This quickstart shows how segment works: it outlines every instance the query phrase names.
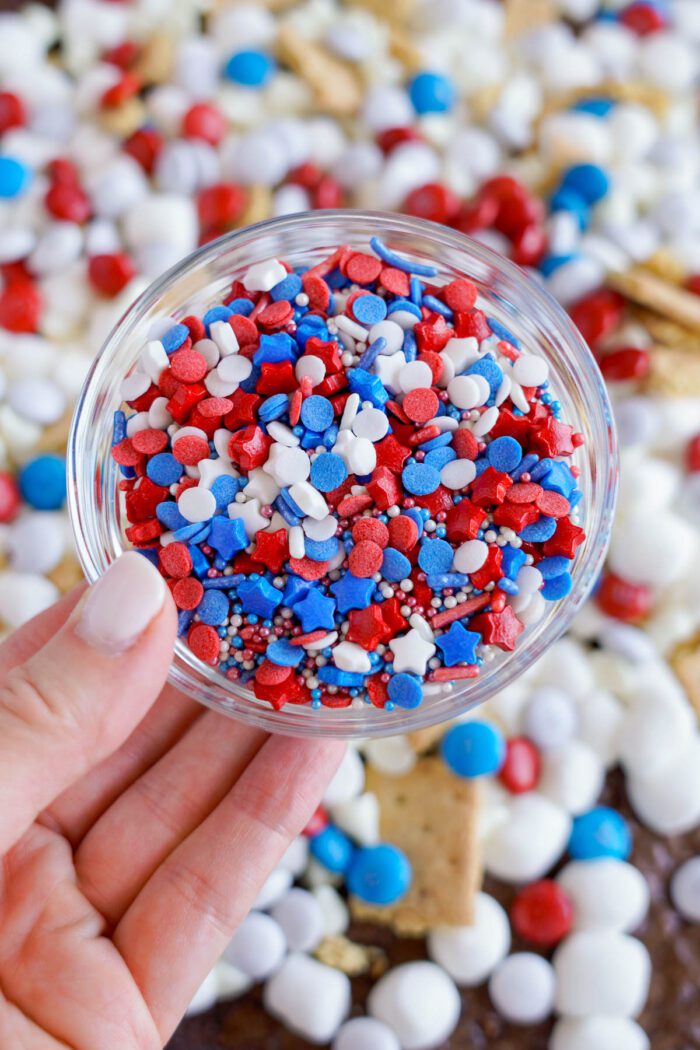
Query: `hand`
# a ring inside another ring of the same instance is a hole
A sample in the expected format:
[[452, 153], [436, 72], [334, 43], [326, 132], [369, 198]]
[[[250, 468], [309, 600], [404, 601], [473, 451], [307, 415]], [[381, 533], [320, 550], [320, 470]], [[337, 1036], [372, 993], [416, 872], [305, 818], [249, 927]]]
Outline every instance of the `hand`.
[[92, 589], [82, 588], [17, 631], [0, 649], [0, 1047], [31, 1050], [160, 1050], [290, 841], [304, 827], [342, 756], [343, 745], [267, 735], [201, 708], [164, 684], [176, 631], [176, 612], [165, 583], [144, 557], [131, 552], [121, 557]]

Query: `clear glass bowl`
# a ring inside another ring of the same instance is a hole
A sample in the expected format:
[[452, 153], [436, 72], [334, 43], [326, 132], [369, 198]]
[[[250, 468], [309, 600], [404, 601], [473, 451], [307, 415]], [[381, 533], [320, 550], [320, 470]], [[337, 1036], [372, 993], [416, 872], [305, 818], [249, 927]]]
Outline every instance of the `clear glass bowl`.
[[573, 564], [573, 589], [563, 601], [549, 603], [542, 621], [525, 629], [514, 652], [501, 654], [483, 667], [480, 678], [430, 687], [420, 708], [385, 712], [356, 699], [348, 709], [316, 709], [292, 704], [276, 712], [249, 691], [198, 660], [183, 641], [178, 641], [170, 673], [171, 683], [207, 706], [270, 731], [302, 736], [373, 737], [414, 730], [451, 718], [480, 703], [513, 681], [561, 635], [586, 597], [601, 568], [609, 537], [617, 484], [616, 436], [603, 379], [584, 341], [560, 306], [519, 268], [466, 236], [439, 225], [397, 215], [347, 210], [307, 213], [261, 223], [231, 234], [201, 248], [152, 284], [124, 315], [97, 356], [79, 399], [70, 436], [68, 458], [69, 504], [79, 557], [87, 578], [93, 582], [128, 545], [118, 491], [119, 471], [110, 454], [113, 412], [120, 406], [119, 384], [134, 365], [155, 319], [201, 313], [224, 299], [234, 278], [239, 277], [254, 263], [278, 256], [295, 265], [313, 265], [343, 242], [366, 250], [371, 236], [376, 235], [394, 249], [438, 267], [438, 283], [465, 274], [479, 286], [480, 305], [550, 363], [552, 389], [562, 406], [562, 417], [585, 436], [585, 443], [575, 454], [583, 494], [578, 517], [588, 536]]

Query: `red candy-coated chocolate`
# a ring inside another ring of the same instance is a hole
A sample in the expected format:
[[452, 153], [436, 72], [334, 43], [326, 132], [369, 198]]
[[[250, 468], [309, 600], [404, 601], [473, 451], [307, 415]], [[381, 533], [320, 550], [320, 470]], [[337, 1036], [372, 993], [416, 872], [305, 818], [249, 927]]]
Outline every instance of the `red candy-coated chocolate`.
[[442, 183], [428, 183], [410, 192], [404, 202], [402, 210], [409, 214], [441, 224], [450, 224], [457, 215], [460, 208], [460, 201], [456, 194]]
[[539, 751], [533, 743], [526, 737], [514, 737], [507, 740], [505, 759], [497, 777], [512, 794], [520, 794], [534, 789], [539, 781], [541, 770], [541, 759]]
[[631, 583], [612, 573], [605, 573], [596, 593], [596, 600], [601, 609], [608, 615], [627, 623], [636, 623], [644, 619], [650, 614], [653, 603], [652, 591], [645, 585]]
[[573, 926], [574, 910], [571, 900], [559, 884], [552, 879], [544, 879], [526, 886], [519, 890], [511, 906], [510, 915], [514, 931], [518, 936], [531, 943], [543, 948], [551, 948], [569, 934]]
[[348, 566], [352, 575], [361, 578], [369, 578], [381, 569], [383, 557], [382, 548], [376, 543], [370, 540], [362, 540], [353, 547], [348, 557]]
[[0, 92], [0, 135], [14, 127], [22, 127], [26, 122], [26, 112], [24, 104], [20, 97], [15, 93], [8, 91]]
[[570, 316], [591, 348], [595, 349], [600, 341], [618, 327], [621, 321], [624, 307], [624, 300], [620, 294], [612, 290], [603, 288], [583, 298], [569, 310]]
[[164, 144], [162, 136], [154, 128], [141, 128], [134, 132], [124, 143], [122, 147], [125, 152], [136, 160], [147, 174], [152, 174], [158, 156], [162, 149]]
[[201, 102], [192, 105], [184, 115], [182, 125], [182, 133], [184, 137], [203, 140], [214, 146], [219, 143], [226, 130], [226, 122], [220, 110], [211, 103]]
[[0, 472], [0, 523], [8, 523], [12, 521], [18, 512], [21, 505], [21, 498], [18, 486], [14, 477], [10, 474], [6, 472]]
[[229, 228], [241, 215], [246, 205], [246, 192], [239, 186], [232, 183], [217, 183], [200, 191], [197, 198], [197, 209], [200, 222], [203, 227], [216, 227]]
[[600, 361], [601, 372], [606, 380], [621, 381], [646, 378], [650, 369], [650, 356], [648, 350], [631, 347], [615, 350], [605, 355]]
[[662, 9], [654, 3], [646, 3], [638, 0], [622, 10], [619, 16], [620, 22], [639, 36], [646, 36], [663, 30], [667, 23]]
[[355, 543], [359, 543], [363, 540], [369, 540], [384, 548], [389, 544], [390, 531], [384, 523], [375, 518], [369, 517], [363, 517], [352, 527], [352, 536]]
[[329, 819], [326, 811], [323, 806], [318, 806], [302, 833], [307, 837], [312, 838], [321, 833], [329, 825]]
[[129, 71], [125, 71], [119, 80], [109, 88], [104, 91], [101, 97], [100, 102], [101, 107], [105, 109], [118, 108], [131, 98], [138, 94], [141, 89], [142, 83], [140, 78], [136, 74]]
[[216, 629], [208, 624], [197, 623], [192, 625], [188, 633], [188, 644], [193, 653], [202, 661], [212, 665], [217, 663], [220, 649], [220, 640]]
[[88, 276], [91, 283], [96, 290], [102, 294], [111, 297], [118, 295], [126, 286], [136, 273], [136, 269], [129, 256], [122, 252], [116, 252], [92, 256], [88, 263]]
[[690, 440], [686, 448], [686, 467], [689, 472], [693, 472], [700, 471], [700, 432]]
[[182, 610], [193, 610], [198, 606], [204, 594], [204, 588], [201, 582], [194, 577], [188, 576], [177, 580], [174, 585], [172, 590], [173, 598], [178, 608]]
[[33, 333], [38, 330], [42, 311], [42, 300], [38, 288], [30, 280], [21, 279], [7, 285], [0, 294], [0, 328], [17, 333]]
[[159, 552], [159, 560], [163, 569], [170, 577], [178, 579], [187, 577], [192, 570], [192, 559], [186, 543], [175, 541], [161, 548]]

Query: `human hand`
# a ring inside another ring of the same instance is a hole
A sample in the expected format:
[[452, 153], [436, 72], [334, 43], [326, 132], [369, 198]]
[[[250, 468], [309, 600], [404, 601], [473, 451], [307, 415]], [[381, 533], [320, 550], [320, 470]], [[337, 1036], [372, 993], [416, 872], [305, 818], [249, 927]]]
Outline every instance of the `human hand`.
[[176, 631], [176, 612], [163, 580], [145, 558], [129, 552], [92, 589], [81, 588], [16, 632], [0, 648], [0, 1046], [33, 1050], [160, 1050], [291, 839], [303, 829], [343, 754], [342, 744], [271, 736], [204, 710], [164, 684]]

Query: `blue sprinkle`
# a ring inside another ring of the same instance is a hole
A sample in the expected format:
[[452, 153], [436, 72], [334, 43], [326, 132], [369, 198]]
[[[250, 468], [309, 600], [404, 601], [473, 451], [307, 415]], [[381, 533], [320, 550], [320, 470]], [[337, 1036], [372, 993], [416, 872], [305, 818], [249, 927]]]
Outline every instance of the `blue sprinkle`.
[[431, 589], [435, 591], [441, 591], [447, 588], [458, 589], [467, 585], [470, 581], [470, 577], [465, 574], [453, 572], [444, 572], [435, 574], [429, 574], [426, 578]]
[[372, 294], [360, 295], [352, 304], [352, 311], [357, 321], [362, 324], [368, 325], [372, 325], [381, 321], [386, 317], [387, 311], [386, 301], [379, 296]]
[[422, 305], [433, 312], [436, 313], [450, 321], [451, 321], [454, 315], [452, 310], [444, 303], [442, 301], [431, 295], [424, 295]]
[[271, 617], [277, 607], [282, 603], [282, 592], [267, 581], [265, 578], [261, 577], [256, 580], [251, 577], [239, 585], [237, 589], [238, 596], [246, 613], [252, 613], [267, 619]]
[[228, 615], [229, 609], [229, 598], [219, 590], [207, 590], [196, 610], [201, 621], [206, 624], [213, 626], [217, 626], [221, 625]]
[[516, 578], [519, 571], [526, 562], [526, 554], [521, 549], [506, 545], [502, 549], [501, 569], [506, 577], [512, 580]]
[[383, 559], [381, 569], [382, 576], [387, 580], [391, 582], [399, 582], [410, 576], [412, 566], [408, 558], [402, 552], [390, 547], [386, 547], [383, 553]]
[[[419, 447], [419, 449], [428, 453], [435, 450], [448, 447], [451, 445], [452, 439], [452, 432], [447, 431], [434, 438], [422, 443]], [[427, 461], [427, 456], [425, 462]]]
[[386, 347], [386, 339], [380, 336], [370, 344], [365, 352], [361, 356], [359, 360], [359, 367], [365, 371], [369, 371], [374, 363], [377, 357], [383, 352]]
[[547, 471], [541, 482], [543, 488], [557, 492], [568, 499], [576, 487], [576, 480], [567, 464], [560, 461], [550, 461], [551, 465], [551, 469]]
[[530, 470], [531, 479], [538, 482], [552, 470], [554, 462], [551, 458], [542, 458], [534, 468]]
[[404, 489], [413, 495], [424, 496], [432, 493], [440, 486], [440, 475], [438, 471], [424, 463], [413, 462], [404, 467], [402, 474], [402, 480]]
[[505, 759], [505, 741], [501, 732], [494, 726], [485, 722], [471, 721], [453, 726], [443, 737], [440, 750], [443, 759], [452, 771], [462, 777], [471, 778], [498, 773]]
[[177, 324], [172, 327], [159, 339], [169, 356], [176, 350], [189, 338], [189, 330], [185, 324]]
[[477, 374], [483, 376], [489, 384], [491, 395], [496, 394], [503, 380], [503, 371], [491, 356], [488, 355], [474, 362], [466, 371], [465, 375], [472, 375]]
[[362, 368], [354, 368], [347, 371], [347, 375], [350, 391], [359, 395], [362, 401], [369, 400], [376, 408], [383, 408], [389, 399], [389, 395], [378, 376], [374, 375]]
[[293, 573], [289, 573], [283, 593], [283, 601], [286, 606], [293, 607], [295, 603], [299, 601], [303, 598], [312, 590], [317, 587], [312, 581], [307, 581]]
[[251, 300], [242, 297], [231, 301], [228, 305], [228, 307], [233, 315], [249, 316], [252, 312], [255, 305]]
[[333, 422], [334, 412], [332, 403], [326, 398], [319, 395], [311, 395], [302, 402], [301, 413], [301, 421], [304, 426], [314, 431], [322, 433]]
[[519, 534], [520, 538], [527, 542], [544, 542], [553, 536], [557, 526], [557, 522], [555, 518], [543, 516], [536, 522], [526, 525]]
[[339, 539], [334, 536], [322, 541], [314, 540], [305, 537], [305, 554], [312, 560], [318, 562], [328, 561], [335, 557], [339, 549]]
[[310, 476], [311, 484], [320, 492], [328, 493], [339, 487], [346, 479], [348, 475], [345, 463], [341, 456], [331, 452], [325, 452], [317, 456], [312, 463]]
[[[200, 578], [205, 577], [209, 570], [210, 565], [206, 557], [196, 545], [188, 545], [188, 549], [193, 563], [193, 570], [196, 576]], [[202, 581], [206, 588], [206, 579]]]
[[[187, 542], [196, 539], [202, 530], [202, 522], [192, 523], [187, 522], [185, 525], [177, 529], [173, 533], [173, 538], [179, 542]], [[208, 525], [207, 530], [208, 533]]]
[[371, 904], [385, 906], [400, 900], [406, 893], [412, 881], [412, 870], [409, 861], [401, 850], [391, 844], [381, 844], [373, 846], [363, 847], [355, 852], [346, 875], [347, 890], [356, 897]]
[[370, 239], [370, 246], [377, 256], [389, 265], [410, 274], [428, 277], [433, 277], [437, 275], [438, 271], [436, 267], [413, 260], [408, 259], [399, 255], [384, 245], [380, 239], [375, 236]]
[[32, 459], [19, 471], [19, 487], [22, 497], [29, 505], [38, 510], [56, 510], [61, 508], [65, 501], [67, 488], [65, 462], [62, 457], [54, 454], [45, 454]]
[[596, 97], [594, 98], [582, 99], [578, 101], [571, 107], [572, 111], [586, 113], [601, 118], [606, 117], [616, 105], [615, 100], [605, 97]]
[[410, 82], [408, 90], [411, 102], [418, 115], [449, 112], [454, 106], [456, 99], [456, 93], [454, 84], [449, 78], [437, 72], [423, 71], [414, 76]]
[[497, 582], [496, 586], [506, 594], [515, 595], [519, 594], [519, 587], [515, 582], [507, 577], [503, 577]]
[[447, 444], [443, 446], [434, 448], [426, 454], [424, 462], [437, 470], [441, 470], [447, 463], [454, 461], [457, 457], [455, 450]]
[[112, 446], [119, 444], [126, 436], [126, 417], [124, 412], [120, 410], [114, 411], [113, 420], [113, 427]]
[[305, 652], [302, 646], [294, 646], [285, 638], [281, 638], [268, 645], [265, 655], [270, 661], [280, 666], [291, 667], [296, 667], [305, 657]]
[[576, 257], [574, 254], [566, 254], [564, 255], [548, 255], [543, 258], [539, 264], [539, 271], [546, 277], [550, 277], [557, 269], [571, 261]]
[[392, 676], [387, 687], [389, 698], [398, 706], [404, 709], [414, 709], [421, 704], [423, 697], [423, 690], [420, 682], [415, 676], [405, 673], [399, 673]]
[[0, 155], [0, 199], [10, 199], [20, 196], [28, 187], [32, 179], [32, 171], [16, 157]]
[[274, 302], [286, 300], [292, 302], [302, 291], [303, 286], [301, 278], [296, 274], [289, 274], [270, 290], [270, 296]]
[[551, 556], [543, 559], [537, 563], [537, 568], [540, 572], [545, 580], [553, 579], [562, 574], [569, 571], [571, 564], [571, 560], [561, 556]]
[[423, 517], [420, 509], [416, 508], [412, 508], [401, 511], [406, 516], [412, 518], [416, 524], [418, 529], [418, 539], [422, 536], [424, 532], [425, 519]]
[[335, 423], [324, 432], [322, 439], [322, 443], [329, 451], [335, 445], [339, 431], [339, 426]]
[[404, 332], [404, 338], [402, 348], [407, 363], [409, 363], [416, 360], [418, 352], [416, 338], [412, 330], [409, 329]]
[[528, 453], [521, 461], [519, 465], [511, 472], [511, 477], [514, 482], [518, 480], [522, 475], [524, 473], [531, 472], [532, 468], [538, 463], [538, 456], [533, 453]]
[[418, 277], [411, 277], [410, 282], [410, 294], [411, 300], [419, 309], [422, 303], [424, 286]]
[[289, 403], [288, 396], [283, 393], [278, 393], [267, 398], [260, 407], [258, 413], [259, 419], [266, 424], [280, 418], [286, 414], [289, 408]]
[[573, 819], [573, 826], [568, 845], [568, 852], [573, 859], [586, 861], [604, 858], [614, 858], [625, 861], [629, 856], [632, 848], [632, 837], [628, 824], [616, 810], [600, 805]]
[[540, 593], [545, 600], [550, 601], [556, 601], [562, 599], [571, 592], [573, 583], [571, 575], [566, 571], [553, 578], [546, 579]]
[[320, 681], [330, 685], [336, 685], [344, 688], [363, 687], [366, 679], [366, 675], [342, 670], [330, 664], [317, 669], [316, 675]]
[[[214, 589], [215, 590], [224, 590], [230, 592], [233, 598], [235, 589], [232, 581], [232, 577], [220, 577], [210, 578], [208, 577], [201, 580], [204, 590]], [[196, 575], [202, 575], [198, 570]], [[205, 571], [209, 568], [208, 562]]]
[[418, 564], [423, 571], [430, 574], [448, 573], [452, 567], [454, 551], [450, 543], [441, 539], [425, 539], [422, 543], [418, 557]]
[[510, 474], [519, 464], [522, 458], [522, 448], [518, 441], [508, 435], [494, 439], [488, 446], [486, 453], [490, 464], [495, 470]]
[[175, 458], [172, 453], [164, 452], [155, 455], [147, 462], [146, 472], [151, 481], [160, 486], [167, 487], [178, 482], [183, 474], [183, 467]]
[[408, 313], [419, 321], [423, 317], [419, 306], [409, 299], [399, 298], [391, 301], [388, 306], [388, 315], [391, 319], [391, 315], [397, 312]]
[[610, 185], [609, 177], [603, 168], [597, 165], [587, 163], [571, 166], [564, 174], [561, 185], [562, 189], [572, 190], [577, 193], [589, 204], [594, 204], [603, 199], [608, 192]]
[[294, 610], [296, 615], [301, 622], [304, 633], [319, 629], [331, 630], [335, 625], [334, 616], [337, 607], [335, 600], [324, 596], [318, 589], [313, 589], [300, 601], [296, 605]]
[[281, 495], [274, 501], [273, 506], [280, 514], [289, 525], [293, 527], [301, 524], [303, 516], [298, 515], [294, 513]]
[[347, 835], [333, 825], [329, 825], [318, 834], [311, 838], [309, 846], [311, 854], [316, 860], [330, 871], [342, 875], [347, 869], [353, 857], [355, 848]]
[[249, 542], [242, 518], [231, 519], [222, 516], [213, 518], [208, 541], [209, 545], [215, 550], [228, 562], [237, 552], [245, 549]]
[[208, 333], [212, 324], [218, 321], [227, 321], [232, 315], [232, 310], [228, 306], [220, 305], [209, 309], [201, 319]]
[[507, 342], [516, 349], [520, 349], [520, 340], [507, 328], [496, 319], [492, 317], [486, 317], [487, 323], [492, 333], [500, 339]]
[[274, 74], [276, 67], [274, 60], [266, 53], [255, 50], [243, 50], [233, 54], [229, 59], [224, 68], [224, 75], [230, 80], [245, 86], [258, 88], [264, 86]]
[[[187, 634], [194, 618], [194, 610], [181, 610], [178, 612], [177, 631], [179, 637], [182, 637]], [[139, 553], [146, 553], [144, 550]]]

